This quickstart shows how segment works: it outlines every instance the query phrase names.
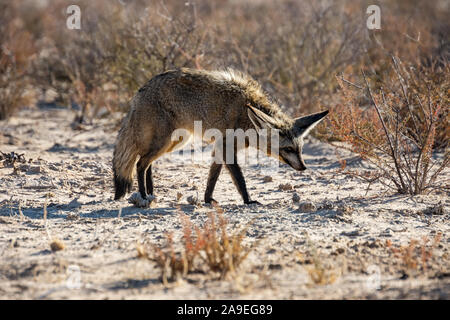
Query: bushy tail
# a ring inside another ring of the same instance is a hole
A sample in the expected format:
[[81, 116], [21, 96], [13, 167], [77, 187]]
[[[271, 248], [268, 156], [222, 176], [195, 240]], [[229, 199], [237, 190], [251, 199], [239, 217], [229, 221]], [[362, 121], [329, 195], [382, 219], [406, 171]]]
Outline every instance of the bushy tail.
[[129, 124], [129, 119], [126, 118], [119, 132], [115, 147], [113, 161], [114, 182], [115, 190], [115, 200], [121, 199], [126, 193], [131, 191], [137, 158], [138, 156], [137, 150]]

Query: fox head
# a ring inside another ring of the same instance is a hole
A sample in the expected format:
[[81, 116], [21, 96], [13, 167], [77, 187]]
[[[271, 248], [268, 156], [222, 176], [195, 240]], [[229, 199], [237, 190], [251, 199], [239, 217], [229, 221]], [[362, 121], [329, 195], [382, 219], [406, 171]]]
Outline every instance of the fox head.
[[[269, 133], [271, 129], [279, 129], [279, 145], [278, 156], [280, 161], [289, 165], [293, 168], [298, 171], [306, 170], [306, 166], [302, 157], [303, 139], [328, 113], [329, 111], [325, 111], [308, 115], [294, 119], [288, 123], [280, 123], [280, 120], [276, 119], [257, 109], [249, 105], [248, 108], [248, 116], [256, 129], [266, 129]], [[273, 155], [269, 147], [268, 155]]]

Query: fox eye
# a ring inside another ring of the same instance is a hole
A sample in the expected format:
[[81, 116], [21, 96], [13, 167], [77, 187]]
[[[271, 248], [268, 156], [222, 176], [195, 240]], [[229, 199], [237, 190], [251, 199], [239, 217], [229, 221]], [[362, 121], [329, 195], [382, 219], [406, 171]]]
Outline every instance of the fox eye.
[[284, 147], [284, 151], [290, 153], [294, 153], [295, 152], [294, 148], [290, 147], [286, 147], [285, 149]]

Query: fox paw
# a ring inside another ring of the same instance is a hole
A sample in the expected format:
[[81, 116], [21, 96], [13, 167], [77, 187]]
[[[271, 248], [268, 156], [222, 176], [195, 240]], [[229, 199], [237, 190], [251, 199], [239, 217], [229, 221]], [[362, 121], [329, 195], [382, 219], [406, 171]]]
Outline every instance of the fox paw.
[[210, 204], [212, 206], [218, 205], [219, 204], [218, 201], [214, 200], [216, 199], [211, 198], [209, 199], [205, 199], [205, 203], [208, 204]]
[[145, 208], [149, 207], [152, 202], [156, 199], [153, 195], [147, 195], [145, 199], [143, 198], [139, 192], [136, 192], [132, 194], [128, 200], [129, 202], [130, 203], [136, 206], [136, 207]]

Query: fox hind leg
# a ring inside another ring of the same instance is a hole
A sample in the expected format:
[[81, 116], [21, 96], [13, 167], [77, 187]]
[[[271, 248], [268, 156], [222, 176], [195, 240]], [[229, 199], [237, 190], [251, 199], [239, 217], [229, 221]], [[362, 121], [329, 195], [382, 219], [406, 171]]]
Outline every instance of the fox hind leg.
[[137, 172], [138, 186], [139, 192], [142, 198], [146, 199], [147, 195], [146, 180], [146, 176], [147, 170], [150, 165], [149, 162], [149, 158], [146, 156], [143, 157], [138, 160], [137, 165]]
[[210, 168], [207, 184], [207, 187], [205, 193], [205, 203], [217, 202], [212, 197], [213, 192], [222, 168], [222, 164], [218, 164], [214, 162], [213, 162]]
[[151, 195], [153, 195], [153, 186], [152, 169], [152, 164], [150, 164], [147, 169], [146, 174], [146, 185], [147, 193]]
[[153, 150], [141, 157], [137, 163], [137, 170], [138, 186], [139, 192], [143, 199], [147, 198], [147, 194], [153, 195], [153, 189], [152, 166], [152, 162], [164, 153], [169, 152], [175, 148], [181, 141], [168, 141], [165, 146], [159, 147], [154, 146]]

